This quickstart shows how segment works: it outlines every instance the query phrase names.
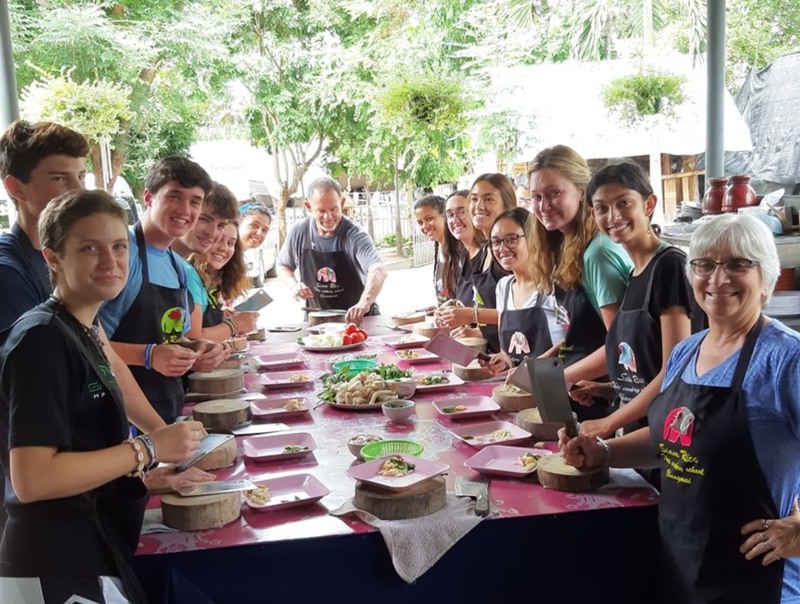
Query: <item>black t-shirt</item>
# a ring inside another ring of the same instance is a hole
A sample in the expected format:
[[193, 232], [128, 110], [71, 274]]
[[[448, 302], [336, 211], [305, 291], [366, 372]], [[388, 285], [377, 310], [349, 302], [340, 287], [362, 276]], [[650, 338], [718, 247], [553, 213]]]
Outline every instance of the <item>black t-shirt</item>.
[[[90, 337], [77, 322], [52, 302], [47, 302], [27, 314], [11, 331], [0, 350], [0, 453], [4, 470], [9, 475], [9, 448], [28, 446], [56, 447], [58, 451], [88, 451], [106, 448], [121, 443], [128, 435], [128, 427], [123, 413], [85, 355], [86, 351], [93, 351], [102, 372], [106, 372], [112, 387], [116, 384], [107, 362], [94, 347]], [[115, 575], [107, 558], [102, 539], [98, 531], [92, 503], [83, 495], [29, 503], [19, 502], [9, 483], [4, 496], [9, 518], [0, 554], [0, 573], [8, 576], [81, 575]], [[94, 490], [91, 496], [99, 516], [110, 521], [115, 542], [120, 534], [130, 533], [128, 522], [135, 526], [142, 519], [120, 517], [119, 510], [128, 509], [119, 490], [118, 480]], [[67, 330], [71, 331], [86, 346], [81, 351]], [[56, 318], [55, 313], [63, 314], [61, 319]]]

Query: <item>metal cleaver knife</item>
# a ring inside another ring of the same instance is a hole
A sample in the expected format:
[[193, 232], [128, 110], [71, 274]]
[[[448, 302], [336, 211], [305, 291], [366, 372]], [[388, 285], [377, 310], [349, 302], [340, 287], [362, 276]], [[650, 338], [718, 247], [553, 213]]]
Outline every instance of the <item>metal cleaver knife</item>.
[[577, 426], [572, 411], [569, 397], [567, 393], [562, 361], [557, 358], [536, 358], [534, 359], [526, 359], [525, 363], [532, 388], [531, 393], [533, 394], [542, 418], [544, 422], [564, 422], [566, 429], [566, 435], [572, 438], [578, 435]]
[[435, 354], [452, 362], [465, 367], [477, 358], [485, 361], [489, 361], [491, 357], [484, 353], [463, 344], [451, 337], [443, 333], [439, 333], [432, 338], [425, 346], [426, 349]]
[[464, 476], [456, 475], [454, 485], [455, 495], [459, 497], [469, 497], [476, 498], [475, 514], [479, 516], [487, 516], [489, 511], [488, 484], [487, 479], [471, 480], [467, 480]]

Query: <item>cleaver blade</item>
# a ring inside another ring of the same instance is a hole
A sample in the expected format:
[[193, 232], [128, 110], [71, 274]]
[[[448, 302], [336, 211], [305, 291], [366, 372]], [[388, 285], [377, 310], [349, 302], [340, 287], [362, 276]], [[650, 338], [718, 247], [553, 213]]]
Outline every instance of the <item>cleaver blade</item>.
[[427, 350], [449, 361], [465, 367], [477, 358], [488, 362], [492, 358], [488, 355], [461, 343], [446, 334], [440, 333], [432, 338], [425, 346]]
[[475, 515], [484, 516], [488, 515], [489, 509], [488, 488], [488, 484], [485, 479], [475, 480], [469, 480], [461, 475], [457, 475], [454, 483], [455, 495], [459, 497], [470, 497], [476, 499]]
[[529, 359], [525, 360], [534, 398], [544, 422], [564, 422], [566, 429], [566, 435], [572, 438], [578, 435], [577, 425], [573, 415], [570, 401], [566, 387], [563, 364], [559, 358], [541, 358]]

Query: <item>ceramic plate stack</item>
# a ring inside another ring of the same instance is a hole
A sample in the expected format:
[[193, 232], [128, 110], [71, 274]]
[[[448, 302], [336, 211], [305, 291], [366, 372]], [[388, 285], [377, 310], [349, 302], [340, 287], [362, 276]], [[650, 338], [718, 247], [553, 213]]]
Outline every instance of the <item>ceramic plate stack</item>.
[[695, 220], [702, 216], [702, 206], [700, 202], [692, 201], [683, 201], [680, 205], [679, 212], [679, 216], [684, 217], [690, 217]]
[[769, 316], [778, 318], [785, 317], [791, 317], [800, 316], [800, 291], [785, 291], [781, 292], [775, 292], [765, 309], [765, 314]]

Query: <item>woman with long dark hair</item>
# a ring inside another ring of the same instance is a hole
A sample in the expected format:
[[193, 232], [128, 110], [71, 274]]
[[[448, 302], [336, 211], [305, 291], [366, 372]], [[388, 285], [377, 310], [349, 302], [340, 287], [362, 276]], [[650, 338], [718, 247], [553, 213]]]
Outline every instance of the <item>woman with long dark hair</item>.
[[433, 281], [438, 305], [454, 299], [457, 293], [458, 271], [458, 262], [461, 247], [459, 242], [448, 229], [445, 223], [445, 199], [439, 196], [431, 195], [419, 199], [414, 205], [414, 214], [418, 227], [423, 234], [434, 242], [434, 268]]

